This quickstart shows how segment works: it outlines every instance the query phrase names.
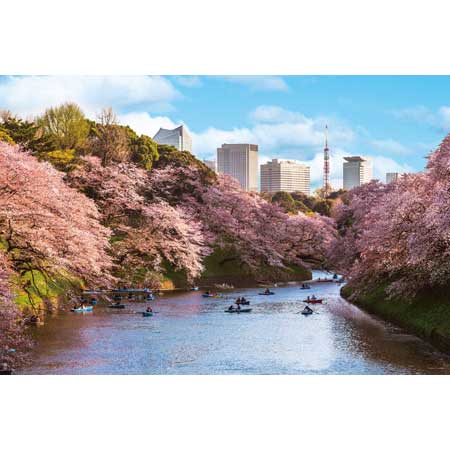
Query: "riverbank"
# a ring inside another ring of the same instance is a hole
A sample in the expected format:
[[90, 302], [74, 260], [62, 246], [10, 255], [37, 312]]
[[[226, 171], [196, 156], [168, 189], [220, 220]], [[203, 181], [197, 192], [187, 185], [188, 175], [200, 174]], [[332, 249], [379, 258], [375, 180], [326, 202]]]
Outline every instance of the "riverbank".
[[213, 286], [216, 284], [230, 284], [236, 287], [250, 287], [259, 284], [268, 284], [295, 281], [300, 282], [312, 279], [312, 272], [304, 267], [291, 265], [284, 268], [279, 268], [271, 266], [260, 266], [257, 273], [247, 270], [239, 261], [236, 257], [232, 257], [228, 254], [217, 250], [214, 253], [205, 258], [205, 269], [198, 282], [198, 286], [207, 287]]
[[382, 286], [363, 297], [356, 298], [351, 298], [352, 292], [351, 286], [347, 285], [341, 288], [341, 296], [363, 309], [381, 318], [399, 326], [409, 332], [429, 342], [438, 349], [450, 355], [450, 295], [448, 289], [435, 289], [420, 293], [412, 302], [395, 300], [388, 300], [385, 292], [386, 286]]

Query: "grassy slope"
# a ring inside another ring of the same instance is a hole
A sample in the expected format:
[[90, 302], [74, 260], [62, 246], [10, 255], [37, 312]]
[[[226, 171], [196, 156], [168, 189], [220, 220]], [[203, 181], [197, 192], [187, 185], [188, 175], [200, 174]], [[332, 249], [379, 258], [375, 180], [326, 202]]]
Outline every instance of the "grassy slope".
[[[429, 341], [438, 348], [450, 354], [450, 291], [447, 289], [436, 289], [421, 293], [413, 302], [394, 300], [387, 300], [384, 291], [386, 286], [381, 286], [369, 295], [356, 299], [354, 303], [366, 310], [394, 323], [419, 336]], [[340, 292], [347, 299], [351, 293], [351, 288], [345, 285]]]
[[20, 281], [20, 283], [14, 283], [16, 286], [23, 285], [24, 282], [28, 281], [32, 284], [27, 288], [31, 298], [31, 302], [27, 292], [17, 286], [14, 292], [16, 302], [22, 310], [32, 309], [32, 305], [40, 311], [49, 308], [44, 304], [47, 302], [55, 305], [58, 301], [67, 291], [75, 286], [82, 287], [81, 281], [74, 278], [61, 276], [48, 280], [39, 272], [33, 270], [33, 274], [30, 272], [24, 275]]
[[311, 279], [311, 272], [303, 267], [293, 266], [281, 271], [273, 268], [261, 268], [257, 276], [249, 274], [245, 269], [241, 268], [238, 261], [228, 261], [222, 264], [220, 263], [230, 255], [221, 250], [217, 250], [205, 259], [205, 269], [202, 275], [200, 284], [215, 283], [230, 283], [238, 286], [251, 285], [258, 282], [291, 281], [299, 281]]

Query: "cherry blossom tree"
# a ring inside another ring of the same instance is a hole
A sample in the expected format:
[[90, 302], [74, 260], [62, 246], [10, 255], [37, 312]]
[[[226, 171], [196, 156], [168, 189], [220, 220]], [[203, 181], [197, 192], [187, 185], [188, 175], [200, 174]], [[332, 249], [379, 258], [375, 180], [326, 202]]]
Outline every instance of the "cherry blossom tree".
[[350, 192], [348, 205], [342, 205], [337, 209], [336, 216], [340, 237], [334, 251], [336, 261], [341, 254], [341, 263], [349, 275], [357, 293], [370, 289], [382, 283], [388, 285], [388, 293], [392, 296], [400, 296], [404, 298], [413, 298], [415, 294], [426, 288], [447, 285], [450, 277], [450, 137], [447, 136], [437, 150], [430, 155], [426, 171], [422, 173], [405, 175], [398, 181], [385, 185], [375, 182], [370, 183]]
[[120, 266], [124, 266], [129, 271], [135, 272], [137, 267], [162, 273], [164, 264], [168, 262], [174, 270], [185, 272], [187, 279], [191, 281], [200, 275], [203, 270], [202, 260], [210, 252], [206, 246], [200, 223], [193, 218], [188, 212], [179, 207], [175, 208], [164, 202], [160, 202], [144, 206], [141, 211], [139, 222], [139, 226], [121, 226], [118, 231], [126, 235], [125, 239], [118, 241], [114, 248], [116, 252], [117, 262]]
[[23, 151], [19, 147], [0, 143], [0, 238], [14, 270], [21, 274], [28, 272], [39, 271], [46, 277], [67, 272], [93, 283], [103, 282], [108, 279], [108, 271], [111, 261], [105, 250], [108, 246], [109, 230], [99, 223], [100, 216], [94, 202], [64, 183], [62, 174], [47, 163], [40, 162], [33, 156]]
[[228, 176], [219, 175], [209, 183], [203, 181], [195, 167], [176, 168], [170, 167], [153, 171], [150, 178], [150, 188], [155, 198], [166, 199], [173, 204], [183, 204], [202, 224], [210, 246], [225, 251], [226, 261], [234, 261], [252, 272], [257, 272], [263, 266], [278, 268], [284, 268], [286, 264], [304, 265], [308, 262], [322, 262], [326, 259], [329, 247], [334, 238], [333, 220], [327, 220], [317, 215], [310, 217], [300, 213], [295, 216], [287, 215], [280, 206], [267, 202], [260, 195], [242, 190], [236, 180]]
[[82, 168], [67, 176], [70, 183], [94, 199], [102, 214], [103, 223], [113, 230], [113, 248], [114, 258], [118, 268], [126, 268], [117, 272], [126, 280], [138, 271], [150, 271], [163, 272], [165, 263], [171, 265], [172, 269], [184, 272], [189, 281], [198, 276], [203, 270], [202, 259], [209, 252], [202, 232], [202, 228], [189, 209], [179, 205], [172, 206], [164, 199], [154, 195], [148, 172], [131, 163], [111, 164], [103, 167], [97, 157], [86, 157]]

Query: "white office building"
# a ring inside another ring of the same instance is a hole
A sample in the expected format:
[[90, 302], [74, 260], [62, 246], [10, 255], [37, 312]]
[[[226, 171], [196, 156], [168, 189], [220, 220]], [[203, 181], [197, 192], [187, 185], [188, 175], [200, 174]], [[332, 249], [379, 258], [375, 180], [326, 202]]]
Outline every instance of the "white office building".
[[208, 167], [215, 172], [217, 172], [217, 164], [215, 160], [203, 160], [203, 163]]
[[242, 188], [247, 191], [258, 191], [258, 146], [253, 144], [224, 144], [217, 149], [217, 169], [219, 173], [227, 174], [238, 180]]
[[160, 144], [169, 145], [174, 147], [181, 151], [187, 151], [192, 152], [192, 141], [191, 137], [187, 131], [185, 126], [182, 125], [172, 130], [161, 128], [159, 130], [156, 134], [153, 139], [156, 142]]
[[392, 182], [396, 181], [400, 178], [401, 174], [397, 172], [392, 172], [394, 173], [386, 173], [386, 184], [388, 184]]
[[370, 182], [372, 179], [372, 164], [370, 160], [366, 158], [359, 156], [352, 156], [350, 157], [344, 157], [345, 162], [343, 164], [343, 189], [349, 190], [355, 187], [361, 186], [362, 184]]
[[310, 196], [310, 167], [293, 161], [280, 161], [277, 159], [271, 159], [273, 160], [261, 165], [261, 192], [274, 193], [281, 191], [292, 193], [298, 191]]

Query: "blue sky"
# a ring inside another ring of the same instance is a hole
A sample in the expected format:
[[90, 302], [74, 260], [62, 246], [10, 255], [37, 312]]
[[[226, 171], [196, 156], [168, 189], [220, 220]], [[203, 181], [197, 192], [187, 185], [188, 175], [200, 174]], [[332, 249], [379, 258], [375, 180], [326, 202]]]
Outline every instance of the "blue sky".
[[214, 156], [216, 147], [225, 142], [247, 142], [259, 144], [260, 163], [274, 157], [297, 160], [311, 164], [313, 185], [321, 184], [322, 168], [323, 128], [327, 123], [330, 131], [329, 145], [331, 152], [332, 185], [341, 186], [343, 155], [366, 155], [373, 159], [375, 177], [382, 179], [387, 171], [418, 171], [424, 168], [426, 154], [436, 147], [450, 129], [450, 77], [414, 76], [184, 76], [141, 76], [127, 77], [8, 76], [0, 78], [0, 109], [8, 109], [24, 117], [31, 117], [44, 111], [46, 107], [69, 101], [76, 101], [90, 118], [94, 118], [103, 106], [113, 106], [122, 123], [130, 125], [139, 132], [153, 136], [160, 126], [169, 127], [184, 123], [193, 135], [194, 153], [200, 157], [209, 158]]

